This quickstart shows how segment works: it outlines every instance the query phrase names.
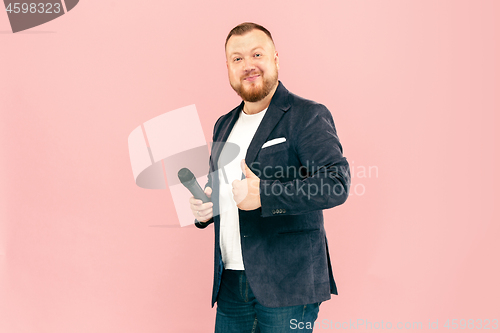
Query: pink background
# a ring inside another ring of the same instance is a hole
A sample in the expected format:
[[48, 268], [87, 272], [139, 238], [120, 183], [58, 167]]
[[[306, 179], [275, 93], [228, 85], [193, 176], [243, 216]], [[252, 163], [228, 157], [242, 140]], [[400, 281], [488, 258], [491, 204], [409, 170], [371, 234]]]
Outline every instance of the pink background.
[[210, 308], [213, 256], [213, 229], [179, 228], [170, 191], [141, 189], [134, 183], [126, 140], [131, 131], [142, 123], [168, 111], [196, 103], [207, 142], [211, 139], [214, 122], [241, 101], [228, 84], [223, 41], [231, 28], [244, 21], [260, 22], [273, 33], [281, 63], [280, 78], [289, 91], [325, 104], [333, 114], [345, 154], [354, 169], [353, 193], [345, 205], [324, 212], [339, 295], [322, 305], [318, 319], [339, 322], [362, 319], [374, 322], [427, 322], [439, 320], [441, 331], [446, 319], [499, 319], [498, 300], [500, 296], [498, 187], [500, 86], [500, 3], [496, 1], [448, 1], [354, 0], [247, 2], [223, 1], [138, 1], [85, 0], [63, 17], [22, 33], [11, 34], [6, 12], [0, 11], [0, 295], [0, 332], [60, 333], [212, 332], [215, 310]]

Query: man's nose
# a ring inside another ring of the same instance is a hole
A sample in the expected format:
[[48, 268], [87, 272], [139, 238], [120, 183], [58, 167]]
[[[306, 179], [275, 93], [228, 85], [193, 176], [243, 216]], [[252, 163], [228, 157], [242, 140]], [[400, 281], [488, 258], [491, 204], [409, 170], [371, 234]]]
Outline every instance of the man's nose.
[[253, 59], [251, 58], [249, 59], [245, 59], [244, 62], [244, 68], [245, 72], [250, 72], [255, 69], [255, 64], [254, 66]]

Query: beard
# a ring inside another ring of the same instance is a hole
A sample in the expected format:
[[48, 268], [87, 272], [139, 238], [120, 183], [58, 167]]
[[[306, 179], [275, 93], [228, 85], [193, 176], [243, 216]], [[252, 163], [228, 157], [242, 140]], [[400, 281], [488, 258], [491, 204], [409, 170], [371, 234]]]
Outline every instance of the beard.
[[278, 72], [276, 68], [273, 73], [268, 77], [262, 76], [262, 72], [255, 72], [248, 75], [260, 74], [262, 79], [262, 86], [259, 88], [254, 82], [247, 88], [245, 88], [243, 82], [244, 78], [240, 79], [239, 85], [232, 82], [230, 82], [231, 86], [235, 91], [244, 101], [251, 102], [257, 102], [265, 98], [269, 94], [276, 84], [278, 80]]

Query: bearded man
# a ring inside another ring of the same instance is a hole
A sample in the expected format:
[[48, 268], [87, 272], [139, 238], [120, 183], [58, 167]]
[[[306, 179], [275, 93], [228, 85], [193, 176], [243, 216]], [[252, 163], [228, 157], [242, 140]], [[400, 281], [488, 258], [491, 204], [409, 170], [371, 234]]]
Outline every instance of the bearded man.
[[[213, 145], [209, 163], [210, 170], [205, 192], [213, 202], [204, 203], [192, 197], [190, 203], [198, 227], [203, 228], [213, 223], [215, 232], [214, 280], [211, 306], [217, 303], [215, 332], [296, 332], [297, 328], [304, 332], [312, 332], [321, 302], [328, 300], [337, 290], [331, 267], [322, 210], [343, 204], [348, 196], [350, 181], [349, 167], [337, 135], [332, 115], [324, 105], [302, 98], [288, 91], [278, 79], [279, 59], [271, 34], [266, 28], [254, 23], [243, 23], [232, 29], [225, 40], [226, 61], [230, 85], [242, 99], [241, 104], [218, 119], [214, 128]], [[234, 146], [239, 147], [238, 157], [234, 157]]]

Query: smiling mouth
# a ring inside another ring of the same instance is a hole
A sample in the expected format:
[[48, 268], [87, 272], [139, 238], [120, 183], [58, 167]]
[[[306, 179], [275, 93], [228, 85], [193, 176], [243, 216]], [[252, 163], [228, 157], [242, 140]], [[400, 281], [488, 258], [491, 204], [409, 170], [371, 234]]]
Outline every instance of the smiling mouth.
[[254, 81], [259, 77], [261, 76], [257, 74], [255, 75], [251, 75], [244, 78], [245, 81], [249, 81], [250, 82]]

